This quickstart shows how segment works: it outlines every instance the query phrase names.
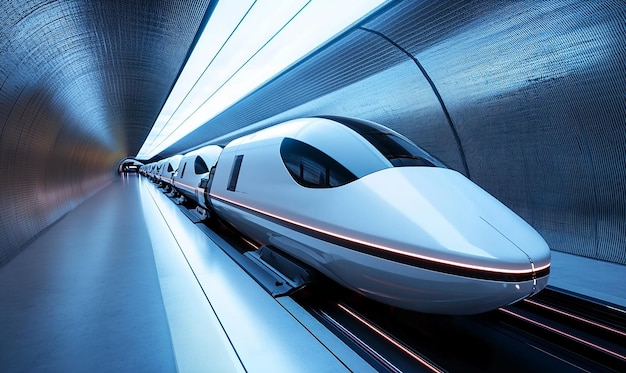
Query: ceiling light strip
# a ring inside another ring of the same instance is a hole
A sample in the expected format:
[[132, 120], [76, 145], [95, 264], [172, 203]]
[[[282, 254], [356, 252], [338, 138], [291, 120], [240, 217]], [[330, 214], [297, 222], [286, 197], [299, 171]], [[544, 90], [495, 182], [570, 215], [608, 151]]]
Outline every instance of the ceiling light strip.
[[[198, 77], [182, 99], [178, 104], [176, 108], [172, 113], [168, 120], [162, 125], [158, 133], [153, 137], [157, 138], [161, 135], [162, 131], [166, 128], [174, 116], [178, 111], [194, 89], [198, 83], [218, 56], [235, 33], [239, 27], [248, 15], [258, 0], [254, 0], [248, 9], [232, 31], [211, 59], [202, 72], [198, 76]], [[157, 146], [153, 141], [152, 146], [148, 151], [151, 152], [162, 143], [166, 139], [164, 139]], [[179, 125], [175, 130], [181, 126]]]
[[[229, 82], [261, 51], [278, 35], [282, 32], [282, 30], [290, 24], [306, 7], [310, 4], [311, 0], [309, 0], [276, 32], [273, 35], [270, 39], [269, 39], [259, 48], [232, 74], [218, 87], [195, 109], [171, 131], [172, 134], [178, 130], [182, 126], [195, 114], [216, 94]], [[153, 146], [153, 148], [158, 147], [166, 141], [167, 137], [161, 140], [156, 146]]]

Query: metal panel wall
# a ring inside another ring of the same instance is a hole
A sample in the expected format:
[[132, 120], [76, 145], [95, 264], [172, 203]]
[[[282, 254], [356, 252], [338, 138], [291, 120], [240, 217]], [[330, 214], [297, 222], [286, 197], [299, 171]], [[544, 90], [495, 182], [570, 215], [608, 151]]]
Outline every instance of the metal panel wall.
[[555, 250], [626, 264], [626, 40], [626, 7], [623, 1], [557, 1], [454, 1], [394, 2], [392, 6], [296, 65], [245, 98], [172, 147], [165, 155], [183, 151], [204, 142], [229, 140], [231, 131], [244, 132], [303, 115], [329, 114], [359, 117], [376, 121], [398, 130], [489, 191], [538, 229]]
[[113, 0], [109, 1], [4, 1], [0, 11], [0, 267], [17, 254], [26, 242], [112, 180], [118, 163], [125, 156], [135, 154], [144, 141], [184, 62], [207, 10], [208, 0], [168, 1]]

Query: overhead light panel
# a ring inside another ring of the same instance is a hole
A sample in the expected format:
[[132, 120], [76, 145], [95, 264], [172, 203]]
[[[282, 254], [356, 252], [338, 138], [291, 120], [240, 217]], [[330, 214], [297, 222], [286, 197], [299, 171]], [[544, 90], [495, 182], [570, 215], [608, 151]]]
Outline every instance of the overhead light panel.
[[220, 0], [217, 5], [169, 96], [136, 158], [141, 159], [150, 159], [211, 119], [239, 100], [247, 94], [384, 3], [389, 0], [370, 0], [348, 1], [326, 0]]

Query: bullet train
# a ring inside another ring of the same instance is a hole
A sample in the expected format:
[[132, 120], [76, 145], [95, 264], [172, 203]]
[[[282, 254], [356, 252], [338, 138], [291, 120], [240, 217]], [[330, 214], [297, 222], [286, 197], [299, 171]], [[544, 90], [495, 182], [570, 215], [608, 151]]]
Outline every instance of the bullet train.
[[197, 210], [203, 218], [207, 218], [209, 208], [206, 201], [205, 191], [208, 191], [207, 185], [209, 178], [211, 169], [216, 163], [221, 153], [222, 149], [219, 145], [210, 145], [186, 154], [182, 157], [178, 170], [173, 177], [173, 186], [180, 194], [182, 198], [179, 198], [179, 203], [183, 203], [186, 199], [193, 202], [197, 205]]
[[166, 190], [171, 191], [173, 188], [174, 181], [174, 177], [178, 169], [182, 159], [184, 155], [178, 154], [165, 159], [162, 161], [162, 165], [159, 173], [158, 178], [166, 189]]
[[449, 168], [398, 133], [373, 122], [341, 117], [311, 117], [288, 121], [233, 140], [210, 159], [215, 161], [214, 174], [204, 177], [204, 185], [189, 183], [195, 191], [191, 197], [246, 236], [261, 244], [277, 248], [315, 268], [332, 280], [367, 297], [392, 306], [426, 313], [447, 314], [475, 314], [489, 311], [534, 295], [548, 284], [550, 265], [550, 249], [544, 240], [529, 224], [492, 196], [461, 174]]

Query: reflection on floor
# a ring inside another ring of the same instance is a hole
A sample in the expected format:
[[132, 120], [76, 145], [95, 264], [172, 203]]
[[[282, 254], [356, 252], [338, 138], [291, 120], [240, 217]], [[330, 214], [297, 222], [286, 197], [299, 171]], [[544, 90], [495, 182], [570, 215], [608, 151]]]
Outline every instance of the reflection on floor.
[[[114, 182], [45, 231], [11, 262], [0, 270], [0, 371], [144, 371], [149, 372], [206, 371], [262, 371], [270, 367], [275, 371], [337, 371], [350, 370], [367, 371], [372, 369], [331, 335], [327, 335], [295, 318], [284, 304], [289, 300], [278, 301], [269, 296], [202, 233], [152, 184], [134, 175]], [[626, 307], [626, 267], [554, 252], [550, 285]]]
[[374, 371], [371, 367], [335, 336], [309, 316], [296, 314], [288, 299], [278, 301], [267, 293], [211, 241], [160, 191], [148, 181], [132, 176], [114, 182], [48, 229], [12, 261], [0, 270], [0, 372], [36, 371], [55, 372], [95, 371], [188, 372], [310, 372]]
[[59, 372], [118, 371], [176, 371], [176, 366], [153, 253], [143, 213], [138, 206], [138, 190], [120, 181], [108, 186], [67, 215], [43, 233], [15, 258], [0, 270], [0, 371], [7, 372], [25, 371]]

